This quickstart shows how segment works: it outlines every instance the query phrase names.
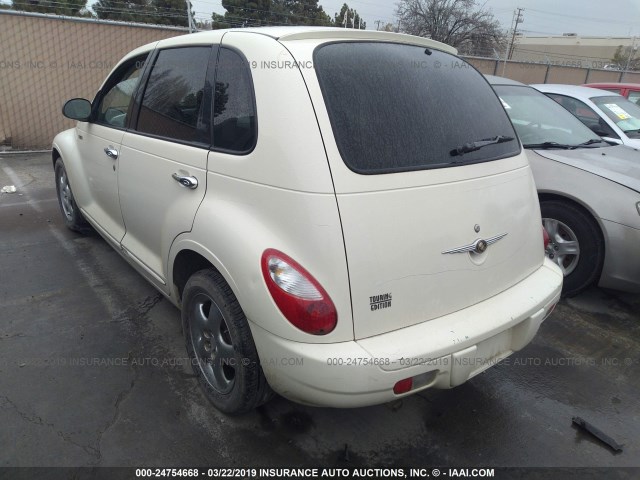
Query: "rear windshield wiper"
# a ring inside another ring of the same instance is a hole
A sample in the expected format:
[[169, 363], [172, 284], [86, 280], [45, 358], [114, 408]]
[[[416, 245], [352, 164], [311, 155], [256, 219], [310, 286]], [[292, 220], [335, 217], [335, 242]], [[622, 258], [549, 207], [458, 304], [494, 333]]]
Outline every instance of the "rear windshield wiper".
[[450, 156], [460, 156], [480, 149], [486, 146], [491, 145], [508, 142], [516, 139], [509, 136], [498, 135], [498, 136], [468, 143], [457, 147], [450, 151]]

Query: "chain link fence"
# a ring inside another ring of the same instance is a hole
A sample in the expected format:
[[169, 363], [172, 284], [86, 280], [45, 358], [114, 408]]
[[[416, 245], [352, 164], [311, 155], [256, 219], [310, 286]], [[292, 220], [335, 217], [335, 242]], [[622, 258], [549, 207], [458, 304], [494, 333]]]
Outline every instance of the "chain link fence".
[[74, 122], [63, 117], [61, 112], [62, 106], [67, 99], [81, 97], [92, 100], [101, 83], [121, 58], [127, 53], [138, 46], [170, 37], [187, 33], [186, 29], [178, 27], [165, 27], [40, 14], [0, 10], [0, 139], [0, 148], [17, 150], [38, 149], [48, 149], [55, 134], [64, 129], [72, 127]]
[[[138, 46], [166, 38], [187, 33], [187, 28], [139, 24], [34, 13], [0, 10], [0, 133], [0, 149], [26, 150], [49, 149], [54, 136], [63, 129], [72, 127], [74, 123], [61, 115], [61, 107], [68, 98], [78, 97], [92, 99], [105, 77], [125, 54]], [[529, 62], [507, 61], [486, 58], [466, 57], [468, 61], [483, 73], [503, 76], [526, 83], [557, 83], [580, 84], [590, 82], [640, 82], [640, 73], [635, 73], [562, 66]]]

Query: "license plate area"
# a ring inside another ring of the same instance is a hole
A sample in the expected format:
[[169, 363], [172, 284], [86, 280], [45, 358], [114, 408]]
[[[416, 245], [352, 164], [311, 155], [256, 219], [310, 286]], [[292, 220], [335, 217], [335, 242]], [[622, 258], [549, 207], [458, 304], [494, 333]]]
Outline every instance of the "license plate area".
[[450, 386], [454, 387], [463, 383], [487, 369], [513, 353], [512, 346], [512, 328], [497, 335], [465, 349], [461, 351], [453, 353], [451, 357], [450, 382]]

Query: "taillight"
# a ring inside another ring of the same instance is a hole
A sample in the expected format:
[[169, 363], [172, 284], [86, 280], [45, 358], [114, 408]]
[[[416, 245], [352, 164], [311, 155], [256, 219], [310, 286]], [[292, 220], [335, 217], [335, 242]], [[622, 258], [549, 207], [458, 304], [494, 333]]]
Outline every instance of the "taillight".
[[544, 226], [542, 226], [543, 235], [544, 249], [545, 247], [545, 251], [550, 242], [550, 238]]
[[330, 333], [335, 327], [337, 323], [337, 310], [327, 293], [314, 277], [295, 261], [285, 254], [275, 249], [267, 249], [262, 256], [261, 265], [264, 278], [269, 291], [277, 306], [288, 321], [304, 332], [316, 335], [324, 335]]

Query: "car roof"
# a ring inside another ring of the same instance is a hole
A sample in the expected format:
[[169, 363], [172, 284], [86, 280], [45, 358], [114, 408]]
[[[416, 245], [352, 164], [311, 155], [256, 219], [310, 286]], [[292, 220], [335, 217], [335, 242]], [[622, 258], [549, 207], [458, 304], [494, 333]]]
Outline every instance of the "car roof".
[[225, 33], [234, 32], [262, 35], [281, 41], [315, 40], [319, 43], [323, 43], [338, 40], [376, 41], [416, 45], [443, 51], [457, 55], [457, 49], [443, 43], [426, 38], [405, 34], [379, 31], [328, 27], [316, 27], [302, 26], [288, 27], [276, 26], [274, 27], [238, 28], [205, 31], [173, 37], [145, 45], [136, 50], [137, 52], [148, 51], [157, 47], [162, 48], [186, 45], [202, 45], [220, 43]]
[[488, 82], [492, 85], [508, 85], [525, 86], [529, 86], [525, 84], [508, 78], [491, 75], [484, 75]]
[[595, 88], [627, 88], [636, 90], [640, 90], [640, 83], [629, 83], [607, 82], [598, 82], [596, 83], [592, 83], [584, 84], [583, 86]]
[[566, 95], [583, 100], [587, 100], [594, 97], [605, 96], [620, 96], [618, 93], [612, 92], [589, 87], [559, 84], [532, 84], [531, 86], [545, 93], [553, 93]]

